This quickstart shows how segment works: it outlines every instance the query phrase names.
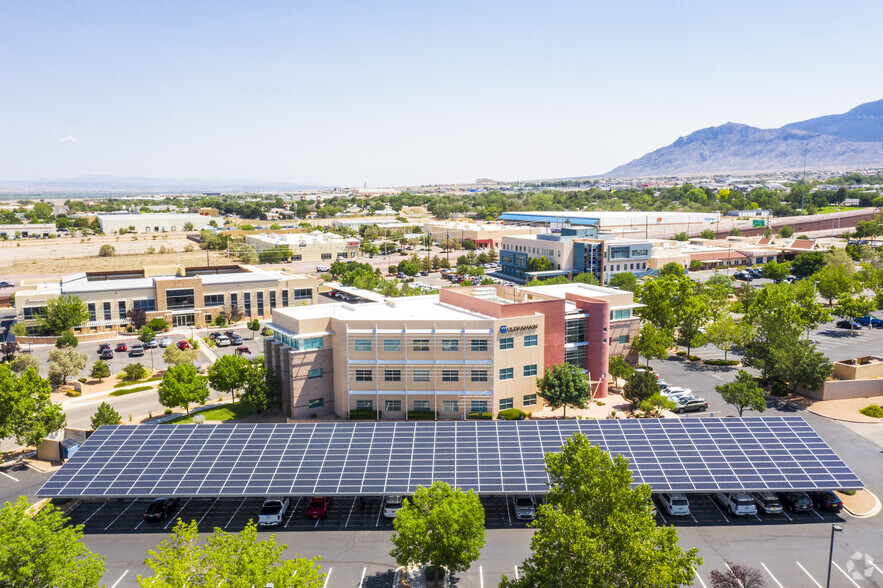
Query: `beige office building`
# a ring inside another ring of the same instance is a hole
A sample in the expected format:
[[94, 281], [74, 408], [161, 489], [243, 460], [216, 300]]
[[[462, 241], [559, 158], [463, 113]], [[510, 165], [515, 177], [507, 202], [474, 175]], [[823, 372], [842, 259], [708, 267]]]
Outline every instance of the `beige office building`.
[[500, 247], [505, 236], [531, 235], [538, 234], [544, 231], [543, 227], [524, 225], [509, 225], [497, 222], [491, 223], [486, 223], [466, 221], [431, 221], [423, 224], [422, 229], [425, 234], [430, 234], [436, 241], [440, 242], [448, 238], [461, 242], [472, 241], [479, 249]]
[[303, 261], [332, 262], [338, 259], [345, 260], [355, 258], [358, 254], [360, 242], [358, 238], [343, 238], [336, 234], [314, 231], [309, 233], [265, 233], [245, 236], [246, 243], [253, 246], [258, 253], [285, 247], [292, 251], [292, 261]]

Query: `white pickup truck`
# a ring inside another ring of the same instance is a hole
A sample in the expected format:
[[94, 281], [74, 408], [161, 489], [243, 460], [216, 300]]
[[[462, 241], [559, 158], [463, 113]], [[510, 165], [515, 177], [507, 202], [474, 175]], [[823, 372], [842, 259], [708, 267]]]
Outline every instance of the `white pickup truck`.
[[280, 524], [286, 512], [289, 505], [289, 497], [270, 497], [265, 500], [260, 511], [258, 522], [259, 526], [271, 526]]

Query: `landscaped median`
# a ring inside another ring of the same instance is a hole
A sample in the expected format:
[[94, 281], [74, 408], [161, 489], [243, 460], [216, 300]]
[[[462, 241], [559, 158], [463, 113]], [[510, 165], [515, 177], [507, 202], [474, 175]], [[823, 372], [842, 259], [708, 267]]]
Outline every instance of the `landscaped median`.
[[836, 492], [837, 496], [841, 499], [845, 510], [851, 515], [858, 518], [869, 518], [878, 514], [883, 506], [878, 498], [868, 490], [863, 489], [853, 492]]
[[197, 415], [204, 417], [204, 422], [220, 422], [241, 419], [253, 414], [253, 409], [244, 403], [240, 402], [235, 404], [225, 404], [208, 407], [202, 410], [194, 409], [190, 415], [181, 415], [168, 420], [158, 421], [161, 424], [186, 424], [193, 423], [193, 417]]

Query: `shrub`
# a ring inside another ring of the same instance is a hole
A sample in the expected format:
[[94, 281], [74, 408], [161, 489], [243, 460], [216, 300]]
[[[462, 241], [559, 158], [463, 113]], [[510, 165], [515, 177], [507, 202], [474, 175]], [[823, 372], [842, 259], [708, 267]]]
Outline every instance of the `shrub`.
[[741, 363], [737, 360], [706, 360], [703, 362], [707, 365], [718, 366], [735, 366]]
[[687, 355], [687, 352], [685, 351], [678, 351], [677, 350], [676, 355], [679, 356], [683, 357]]
[[883, 407], [876, 405], [872, 404], [864, 408], [859, 411], [863, 415], [875, 418], [883, 418]]
[[490, 412], [484, 412], [482, 413], [481, 414], [481, 419], [484, 420], [492, 420], [494, 415]]
[[66, 396], [71, 397], [77, 397], [81, 396], [81, 392], [75, 389], [71, 388], [65, 391]]
[[224, 327], [228, 324], [226, 318], [222, 315], [220, 315], [216, 317], [214, 321], [214, 325], [220, 327]]
[[371, 409], [351, 409], [350, 412], [350, 419], [376, 419], [380, 416], [382, 416], [382, 412]]
[[169, 408], [164, 411], [165, 416], [166, 415], [170, 415], [173, 414], [173, 413], [172, 409]]
[[167, 330], [169, 326], [168, 322], [160, 318], [153, 318], [145, 325], [149, 328], [155, 333]]
[[687, 359], [691, 361], [697, 361], [701, 360], [701, 358], [695, 355], [691, 355], [687, 356]]
[[408, 420], [435, 420], [437, 415], [434, 411], [408, 411], [407, 416]]
[[119, 377], [121, 380], [129, 382], [134, 382], [147, 377], [150, 373], [148, 369], [140, 363], [127, 364], [122, 373]]
[[83, 383], [87, 382], [87, 378], [83, 377], [77, 379], [78, 382]]
[[856, 492], [855, 490], [839, 490], [838, 492], [845, 495], [849, 496], [853, 496], [857, 493]]
[[502, 410], [498, 413], [498, 419], [509, 420], [520, 420], [524, 419], [527, 415], [524, 411], [514, 408]]
[[771, 394], [778, 397], [783, 397], [788, 395], [787, 385], [783, 382], [778, 381], [773, 383], [771, 390]]
[[99, 254], [100, 257], [109, 257], [115, 255], [115, 248], [109, 244], [105, 244], [100, 247]]

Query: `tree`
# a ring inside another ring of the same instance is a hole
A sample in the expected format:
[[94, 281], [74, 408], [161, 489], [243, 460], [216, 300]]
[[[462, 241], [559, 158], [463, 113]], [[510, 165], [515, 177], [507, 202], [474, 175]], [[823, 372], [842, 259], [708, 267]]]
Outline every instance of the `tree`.
[[248, 359], [237, 355], [223, 355], [216, 360], [208, 369], [208, 381], [212, 388], [221, 394], [230, 393], [233, 403], [235, 403], [236, 392], [245, 386], [247, 379], [247, 372], [251, 365]]
[[133, 382], [143, 379], [149, 376], [151, 373], [144, 365], [139, 362], [135, 362], [127, 365], [124, 368], [120, 379], [124, 381]]
[[109, 244], [105, 244], [100, 247], [99, 254], [100, 257], [109, 257], [115, 255], [115, 247]]
[[484, 527], [485, 519], [484, 509], [478, 497], [471, 489], [467, 492], [452, 488], [444, 482], [436, 481], [429, 487], [419, 486], [411, 499], [405, 499], [394, 520], [395, 532], [391, 539], [394, 547], [390, 554], [399, 565], [406, 566], [429, 564], [435, 569], [436, 575], [441, 567], [450, 573], [464, 571], [477, 559], [486, 540]]
[[527, 271], [530, 272], [549, 271], [555, 268], [553, 265], [544, 255], [540, 257], [535, 257], [528, 259], [527, 267]]
[[247, 322], [247, 327], [252, 333], [252, 339], [256, 338], [255, 337], [255, 333], [261, 329], [260, 321], [256, 318]]
[[267, 370], [263, 357], [259, 356], [250, 362], [245, 372], [245, 378], [242, 402], [255, 411], [259, 412], [279, 402], [280, 382], [275, 376], [272, 370]]
[[706, 338], [708, 342], [720, 349], [725, 353], [725, 362], [730, 351], [740, 348], [746, 344], [751, 335], [750, 328], [750, 324], [744, 321], [736, 321], [730, 313], [724, 313], [713, 322], [706, 327]]
[[835, 311], [838, 316], [850, 319], [854, 319], [868, 315], [876, 308], [876, 300], [859, 295], [853, 295], [843, 294], [838, 298], [838, 302]]
[[106, 362], [100, 359], [93, 364], [92, 369], [90, 373], [90, 377], [99, 379], [99, 381], [103, 381], [103, 379], [110, 376], [110, 368]]
[[643, 402], [650, 399], [660, 391], [657, 377], [652, 373], [645, 370], [634, 370], [628, 379], [623, 391], [624, 397], [631, 401], [635, 407]]
[[90, 316], [87, 305], [79, 297], [71, 295], [63, 295], [47, 301], [45, 311], [37, 316], [38, 326], [42, 331], [53, 334], [60, 334], [74, 327], [79, 326], [88, 321]]
[[703, 295], [692, 295], [685, 300], [681, 308], [681, 315], [674, 341], [677, 345], [685, 346], [689, 358], [693, 347], [699, 347], [705, 344], [705, 337], [704, 328], [711, 316], [711, 309], [708, 298]]
[[140, 330], [138, 336], [138, 340], [145, 344], [149, 343], [151, 340], [155, 339], [155, 332], [150, 328], [144, 325]]
[[709, 229], [706, 229], [701, 232], [701, 238], [706, 239], [716, 239], [716, 234], [713, 230]]
[[783, 238], [791, 238], [794, 234], [794, 229], [790, 226], [786, 225], [781, 227], [779, 231], [779, 235]]
[[78, 345], [78, 341], [75, 335], [71, 330], [67, 330], [62, 333], [57, 339], [55, 345], [58, 348], [68, 347], [71, 348], [76, 348]]
[[674, 262], [667, 263], [658, 271], [658, 275], [663, 278], [670, 276], [684, 276], [685, 272], [684, 267], [678, 263]]
[[240, 247], [239, 253], [239, 257], [242, 263], [250, 265], [257, 264], [259, 261], [259, 256], [256, 250], [251, 244], [245, 244]]
[[19, 445], [30, 446], [37, 446], [48, 433], [62, 428], [67, 421], [60, 405], [52, 402], [50, 397], [52, 388], [48, 381], [40, 377], [35, 369], [28, 369], [19, 375], [14, 374], [7, 365], [0, 365], [0, 438], [14, 437]]
[[590, 396], [590, 386], [587, 378], [580, 368], [571, 364], [564, 363], [546, 367], [544, 377], [537, 379], [537, 393], [554, 409], [564, 407], [564, 415], [566, 418], [566, 409], [568, 405], [584, 409]]
[[763, 265], [762, 270], [762, 277], [773, 280], [775, 282], [779, 282], [789, 275], [790, 269], [789, 265], [786, 262], [781, 264], [774, 260], [772, 260]]
[[791, 265], [791, 271], [794, 276], [802, 278], [806, 278], [820, 271], [826, 264], [823, 252], [814, 251], [802, 253], [796, 256]]
[[853, 280], [842, 266], [834, 265], [828, 265], [809, 279], [815, 280], [819, 295], [828, 300], [828, 307], [832, 306], [833, 300], [851, 291], [854, 285]]
[[49, 369], [51, 374], [54, 369], [61, 377], [61, 384], [65, 384], [69, 377], [77, 375], [80, 371], [86, 367], [88, 360], [87, 354], [76, 351], [76, 349], [69, 347], [52, 349], [49, 354]]
[[117, 425], [121, 424], [121, 419], [120, 415], [111, 405], [106, 402], [102, 402], [98, 407], [95, 414], [91, 418], [91, 427], [94, 430], [103, 425]]
[[325, 577], [319, 566], [320, 558], [306, 559], [296, 554], [293, 559], [281, 559], [288, 545], [276, 543], [276, 535], [271, 535], [263, 540], [258, 540], [256, 526], [251, 520], [240, 533], [227, 533], [217, 527], [204, 543], [200, 542], [197, 521], [186, 523], [180, 520], [174, 526], [173, 535], [148, 552], [148, 556], [144, 563], [153, 571], [153, 575], [148, 577], [137, 576], [139, 586], [153, 588], [169, 588], [185, 586], [199, 588], [222, 586], [233, 588], [252, 588], [258, 586], [275, 586], [295, 588], [323, 588]]
[[752, 375], [744, 370], [740, 369], [737, 374], [734, 382], [724, 384], [716, 386], [715, 389], [722, 397], [725, 402], [732, 405], [737, 409], [740, 419], [746, 408], [762, 412], [766, 409], [766, 403], [763, 391], [756, 383]]
[[141, 329], [147, 322], [147, 316], [145, 310], [138, 308], [131, 308], [126, 312], [126, 316], [131, 325], [136, 329]]
[[30, 368], [37, 372], [40, 370], [41, 362], [39, 358], [30, 354], [17, 354], [9, 363], [9, 368], [14, 372], [20, 374]]
[[171, 345], [164, 350], [163, 355], [163, 359], [168, 365], [175, 366], [186, 364], [194, 364], [198, 358], [198, 351], [194, 349], [188, 349], [180, 350], [177, 346]]
[[66, 525], [67, 519], [54, 505], [48, 504], [33, 514], [29, 513], [30, 506], [27, 497], [19, 496], [15, 503], [6, 502], [0, 513], [0, 534], [3, 538], [4, 549], [0, 550], [0, 585], [9, 588], [23, 588], [56, 586], [68, 588], [84, 588], [97, 586], [105, 571], [104, 558], [90, 551], [82, 540], [83, 525]]
[[633, 292], [635, 292], [637, 285], [637, 278], [632, 272], [621, 272], [613, 275], [608, 281], [608, 285], [612, 288], [616, 288]]
[[833, 371], [833, 365], [824, 354], [816, 350], [815, 345], [805, 340], [799, 342], [786, 365], [785, 380], [789, 382], [792, 392], [801, 387], [813, 391], [820, 389]]
[[689, 240], [689, 238], [686, 232], [681, 232], [674, 234], [673, 238], [675, 241], [684, 242]]
[[634, 371], [632, 367], [623, 356], [619, 355], [608, 358], [608, 371], [610, 375], [617, 379], [628, 380]]
[[730, 237], [731, 236], [741, 236], [741, 231], [738, 227], [733, 227], [729, 232]]
[[584, 272], [573, 277], [572, 282], [575, 283], [583, 283], [591, 285], [599, 285], [599, 282], [595, 275], [589, 272]]
[[158, 388], [159, 402], [168, 408], [183, 407], [189, 416], [189, 404], [203, 402], [208, 398], [209, 392], [203, 377], [199, 376], [195, 366], [185, 363], [168, 368]]
[[658, 328], [651, 323], [645, 323], [640, 330], [638, 335], [633, 342], [632, 346], [639, 356], [646, 358], [648, 367], [651, 359], [658, 359], [663, 360], [668, 358], [668, 350], [673, 343], [673, 338], [669, 333]]
[[184, 231], [192, 231], [194, 230], [194, 226], [192, 222], [186, 222], [183, 227]]
[[166, 331], [169, 327], [169, 323], [163, 319], [157, 317], [150, 320], [146, 325], [149, 329], [155, 333]]
[[645, 305], [637, 310], [642, 319], [651, 323], [658, 329], [673, 334], [681, 320], [681, 312], [683, 303], [694, 293], [694, 285], [685, 275], [671, 275], [667, 277], [659, 277], [649, 280], [636, 290], [638, 301]]
[[682, 550], [678, 545], [678, 536], [675, 527], [657, 525], [648, 507], [650, 488], [645, 483], [631, 488], [633, 479], [626, 458], [619, 454], [613, 456], [590, 442], [585, 435], [578, 433], [566, 439], [560, 452], [545, 454], [550, 485], [545, 504], [540, 505], [538, 516], [531, 526], [536, 530], [531, 540], [531, 556], [522, 563], [519, 579], [501, 578], [500, 588], [531, 588], [537, 586], [628, 588], [632, 587], [663, 588], [690, 584], [694, 581], [695, 569], [703, 563], [696, 548]]
[[758, 569], [726, 561], [726, 571], [713, 570], [709, 577], [711, 588], [766, 588], [766, 583], [762, 574]]

